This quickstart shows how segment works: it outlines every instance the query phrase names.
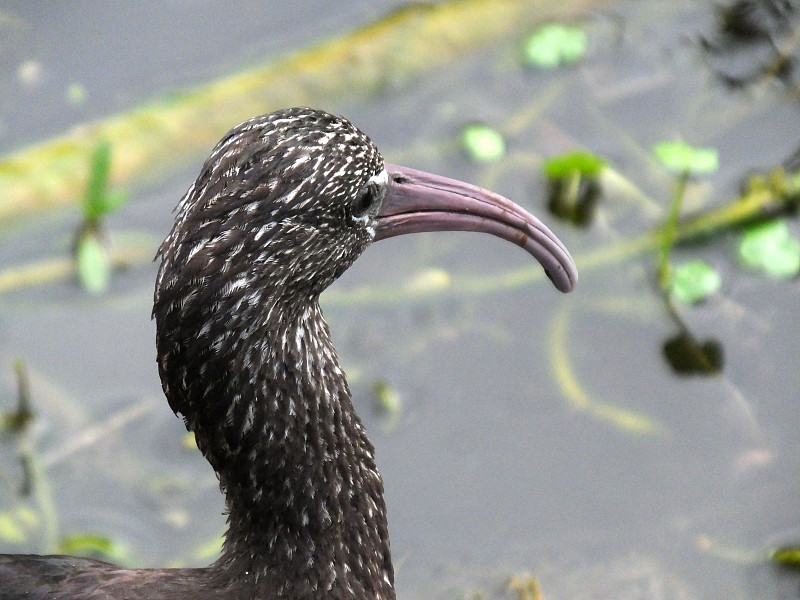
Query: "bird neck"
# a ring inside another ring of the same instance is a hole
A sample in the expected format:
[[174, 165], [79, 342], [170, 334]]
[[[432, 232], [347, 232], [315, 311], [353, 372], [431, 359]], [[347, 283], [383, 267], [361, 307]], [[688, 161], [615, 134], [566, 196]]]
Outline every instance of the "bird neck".
[[395, 598], [382, 481], [375, 465], [372, 446], [353, 407], [345, 375], [341, 370], [320, 307], [315, 301], [278, 326], [251, 333], [232, 344], [226, 367], [212, 370], [227, 375], [225, 417], [219, 418], [223, 407], [216, 407], [208, 420], [199, 419], [195, 428], [199, 445], [217, 470], [229, 513], [229, 527], [221, 559], [214, 565], [224, 581], [249, 582], [253, 590], [267, 597], [388, 599]]

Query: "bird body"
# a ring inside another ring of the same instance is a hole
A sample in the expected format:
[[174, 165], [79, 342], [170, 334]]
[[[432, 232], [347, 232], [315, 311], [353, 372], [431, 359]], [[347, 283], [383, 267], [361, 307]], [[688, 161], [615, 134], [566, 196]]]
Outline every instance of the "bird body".
[[373, 241], [411, 232], [456, 229], [482, 230], [518, 243], [541, 261], [556, 286], [567, 292], [578, 279], [570, 254], [543, 224], [508, 200], [470, 185], [386, 163], [368, 137], [345, 119], [314, 109], [294, 108], [257, 117], [232, 129], [217, 145], [179, 205], [174, 226], [158, 251], [161, 261], [154, 299], [159, 373], [168, 403], [194, 433], [199, 448], [216, 472], [226, 499], [229, 526], [220, 558], [208, 568], [130, 570], [93, 560], [59, 556], [0, 555], [0, 600], [31, 599], [265, 599], [392, 600], [395, 596], [383, 484], [374, 460], [374, 450], [353, 407], [349, 389], [318, 302], [319, 296]]
[[224, 591], [204, 582], [208, 574], [206, 569], [124, 569], [112, 564], [91, 559], [65, 556], [14, 555], [0, 555], [0, 600], [73, 600], [162, 599], [176, 599], [209, 600], [213, 598], [235, 598], [235, 595], [223, 595]]

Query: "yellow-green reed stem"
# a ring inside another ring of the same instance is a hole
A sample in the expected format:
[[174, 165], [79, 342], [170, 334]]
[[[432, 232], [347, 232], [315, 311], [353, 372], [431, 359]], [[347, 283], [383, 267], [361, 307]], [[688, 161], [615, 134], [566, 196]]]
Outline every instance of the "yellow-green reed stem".
[[110, 186], [130, 186], [141, 179], [157, 177], [186, 163], [189, 158], [201, 158], [231, 126], [247, 118], [285, 106], [308, 105], [333, 109], [397, 86], [434, 69], [441, 68], [484, 46], [513, 38], [546, 20], [571, 20], [589, 10], [595, 10], [603, 0], [561, 0], [552, 3], [539, 0], [454, 0], [438, 3], [411, 3], [385, 18], [363, 28], [207, 84], [148, 103], [123, 114], [112, 115], [75, 128], [58, 137], [0, 157], [0, 221], [77, 201], [85, 189], [88, 159], [101, 139], [114, 144], [114, 161], [109, 174]]

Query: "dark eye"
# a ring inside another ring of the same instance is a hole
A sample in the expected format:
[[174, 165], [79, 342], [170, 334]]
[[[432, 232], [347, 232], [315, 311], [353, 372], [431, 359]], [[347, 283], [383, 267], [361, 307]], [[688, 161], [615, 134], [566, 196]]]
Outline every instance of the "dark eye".
[[352, 213], [355, 218], [360, 218], [369, 212], [371, 208], [381, 201], [384, 189], [376, 183], [370, 182], [361, 189], [351, 204]]

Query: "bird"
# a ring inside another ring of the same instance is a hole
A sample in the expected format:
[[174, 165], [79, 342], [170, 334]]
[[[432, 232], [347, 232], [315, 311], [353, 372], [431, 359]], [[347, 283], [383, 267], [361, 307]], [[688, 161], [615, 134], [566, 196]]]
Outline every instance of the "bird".
[[166, 400], [194, 434], [198, 448], [217, 474], [226, 504], [228, 526], [219, 559], [206, 568], [129, 569], [93, 559], [66, 556], [0, 555], [0, 600], [76, 600], [81, 599], [394, 600], [395, 592], [383, 483], [375, 462], [373, 446], [353, 406], [350, 391], [319, 304], [319, 296], [372, 242], [410, 233], [461, 230], [487, 233], [514, 242], [538, 260], [557, 289], [569, 293], [579, 280], [575, 263], [562, 242], [536, 217], [504, 197], [468, 183], [385, 162], [372, 140], [346, 118], [317, 109], [296, 106], [253, 118], [233, 127], [218, 143], [175, 210], [175, 223], [156, 253], [160, 261], [154, 295], [157, 364]]

